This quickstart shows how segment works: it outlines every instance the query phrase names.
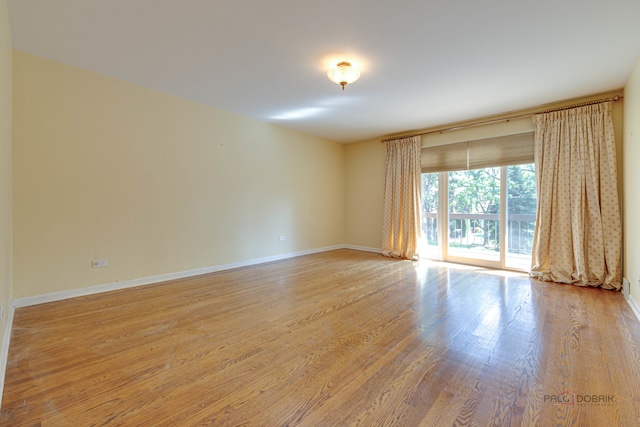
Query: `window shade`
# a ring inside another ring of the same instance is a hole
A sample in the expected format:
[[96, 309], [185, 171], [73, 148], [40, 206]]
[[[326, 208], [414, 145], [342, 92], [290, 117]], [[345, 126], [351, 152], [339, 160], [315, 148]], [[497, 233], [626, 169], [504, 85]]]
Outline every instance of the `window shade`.
[[421, 161], [422, 171], [426, 173], [436, 172], [485, 168], [519, 164], [534, 163], [534, 141], [533, 132], [526, 133], [476, 140], [432, 147], [423, 147], [421, 153]]

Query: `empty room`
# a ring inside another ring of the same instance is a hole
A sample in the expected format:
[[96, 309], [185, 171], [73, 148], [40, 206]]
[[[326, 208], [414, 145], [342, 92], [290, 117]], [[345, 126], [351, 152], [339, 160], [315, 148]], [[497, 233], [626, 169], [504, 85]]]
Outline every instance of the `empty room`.
[[640, 1], [396, 1], [64, 0], [0, 0], [0, 426], [627, 426], [640, 425], [640, 171], [640, 25]]

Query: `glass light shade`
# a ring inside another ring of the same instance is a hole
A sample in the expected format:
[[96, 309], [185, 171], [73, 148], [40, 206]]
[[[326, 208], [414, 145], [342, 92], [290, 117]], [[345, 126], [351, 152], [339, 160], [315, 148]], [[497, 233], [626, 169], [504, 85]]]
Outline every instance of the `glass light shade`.
[[344, 86], [351, 83], [355, 81], [360, 77], [360, 73], [358, 69], [353, 68], [349, 62], [340, 62], [334, 68], [330, 69], [327, 75], [329, 79], [337, 84], [341, 85], [344, 91]]

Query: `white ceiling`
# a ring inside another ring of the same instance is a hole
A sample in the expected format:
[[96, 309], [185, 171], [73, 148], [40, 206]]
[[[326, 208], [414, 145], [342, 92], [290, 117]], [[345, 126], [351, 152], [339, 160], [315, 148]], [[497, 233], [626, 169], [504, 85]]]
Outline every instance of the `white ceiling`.
[[[640, 52], [640, 0], [183, 0], [8, 0], [13, 48], [213, 106], [340, 142], [354, 142], [402, 131], [456, 122], [622, 88]], [[361, 65], [362, 77], [343, 91], [326, 77], [328, 66], [345, 59]]]

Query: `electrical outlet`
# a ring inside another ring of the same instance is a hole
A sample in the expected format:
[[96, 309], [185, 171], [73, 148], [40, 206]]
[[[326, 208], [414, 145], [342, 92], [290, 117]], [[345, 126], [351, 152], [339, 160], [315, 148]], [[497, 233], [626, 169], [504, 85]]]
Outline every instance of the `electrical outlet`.
[[97, 260], [93, 260], [92, 263], [92, 268], [96, 268], [107, 267], [108, 265], [108, 260], [106, 259], [99, 259]]
[[281, 236], [283, 235], [279, 236], [279, 241], [285, 241], [285, 236]]

